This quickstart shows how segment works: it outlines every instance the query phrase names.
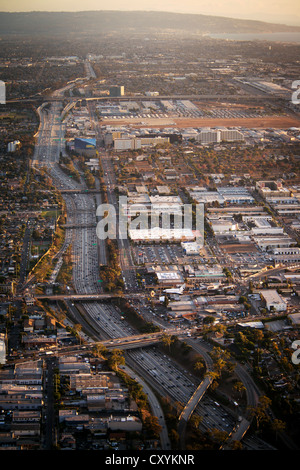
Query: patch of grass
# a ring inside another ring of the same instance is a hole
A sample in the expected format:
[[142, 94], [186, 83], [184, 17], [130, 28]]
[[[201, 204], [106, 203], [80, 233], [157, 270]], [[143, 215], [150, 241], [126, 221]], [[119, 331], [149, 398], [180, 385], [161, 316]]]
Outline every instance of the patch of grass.
[[42, 217], [47, 218], [55, 218], [59, 216], [60, 214], [61, 216], [62, 211], [60, 210], [55, 210], [55, 209], [53, 210], [43, 211], [41, 214]]

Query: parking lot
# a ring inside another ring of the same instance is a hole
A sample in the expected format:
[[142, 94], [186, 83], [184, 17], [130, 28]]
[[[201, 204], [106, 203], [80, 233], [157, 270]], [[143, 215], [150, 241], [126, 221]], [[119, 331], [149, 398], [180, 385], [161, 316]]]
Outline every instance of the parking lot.
[[144, 245], [133, 247], [133, 252], [136, 265], [147, 264], [156, 264], [160, 265], [179, 264], [189, 263], [195, 260], [200, 261], [200, 257], [196, 255], [194, 256], [186, 256], [180, 244], [169, 244], [165, 245]]
[[272, 257], [267, 253], [265, 253], [257, 251], [258, 252], [246, 252], [244, 253], [240, 252], [234, 253], [230, 253], [230, 257], [234, 262], [236, 266], [249, 265], [254, 265], [259, 267], [263, 267], [267, 264], [272, 264]]

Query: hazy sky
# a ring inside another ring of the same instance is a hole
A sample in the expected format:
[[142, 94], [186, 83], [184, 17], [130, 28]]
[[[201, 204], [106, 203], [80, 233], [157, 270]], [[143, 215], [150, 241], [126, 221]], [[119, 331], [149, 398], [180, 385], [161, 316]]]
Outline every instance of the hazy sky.
[[183, 13], [191, 13], [223, 16], [246, 19], [253, 19], [278, 23], [300, 25], [300, 4], [299, 0], [218, 0], [211, 1], [203, 0], [124, 0], [49, 0], [0, 0], [0, 11], [72, 11], [95, 10], [134, 10], [157, 11], [169, 11]]

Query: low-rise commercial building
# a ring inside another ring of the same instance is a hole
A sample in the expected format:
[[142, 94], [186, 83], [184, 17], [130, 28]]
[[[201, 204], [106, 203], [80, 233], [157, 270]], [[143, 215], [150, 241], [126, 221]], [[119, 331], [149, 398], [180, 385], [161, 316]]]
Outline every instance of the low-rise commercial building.
[[256, 189], [261, 196], [265, 198], [276, 197], [289, 197], [291, 192], [288, 188], [284, 188], [281, 182], [279, 181], [267, 181], [263, 180], [265, 181], [258, 181], [256, 184]]
[[128, 232], [130, 239], [135, 242], [157, 242], [166, 240], [172, 241], [189, 240], [194, 241], [197, 235], [196, 232], [190, 229], [178, 228], [179, 229], [174, 228], [166, 229], [159, 227], [155, 227], [151, 229], [129, 229]]
[[270, 312], [270, 310], [274, 310], [278, 312], [285, 311], [286, 311], [287, 307], [287, 303], [275, 289], [270, 289], [268, 290], [264, 290], [260, 291], [260, 294], [265, 302], [266, 307]]
[[265, 236], [260, 237], [254, 236], [253, 239], [257, 246], [263, 251], [271, 251], [275, 248], [288, 248], [296, 244], [295, 240], [290, 237], [287, 235], [283, 234], [282, 236], [265, 237]]
[[126, 138], [116, 138], [113, 140], [114, 150], [119, 151], [132, 150], [136, 150], [145, 147], [156, 146], [154, 145], [169, 143], [169, 137], [163, 137], [159, 136], [155, 137], [138, 137], [130, 136]]

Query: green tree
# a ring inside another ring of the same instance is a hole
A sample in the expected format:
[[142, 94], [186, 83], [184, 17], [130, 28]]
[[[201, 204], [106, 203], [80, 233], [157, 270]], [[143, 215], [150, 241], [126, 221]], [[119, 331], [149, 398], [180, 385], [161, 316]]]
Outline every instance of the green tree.
[[277, 438], [279, 433], [284, 431], [286, 427], [286, 424], [282, 421], [278, 419], [274, 419], [274, 420], [271, 425], [272, 430], [274, 431], [276, 435], [276, 440]]
[[250, 415], [255, 419], [257, 428], [258, 430], [261, 424], [261, 423], [270, 421], [269, 420], [269, 418], [267, 414], [267, 410], [271, 404], [271, 400], [267, 397], [265, 396], [261, 396], [258, 403], [256, 407], [249, 407]]
[[92, 347], [92, 352], [95, 357], [106, 358], [107, 356], [108, 350], [104, 345], [100, 344], [97, 344]]
[[114, 349], [111, 354], [111, 355], [108, 360], [108, 364], [110, 368], [115, 369], [116, 369], [120, 366], [118, 365], [124, 365], [125, 363], [125, 359], [123, 355], [123, 351], [119, 349]]
[[233, 390], [237, 392], [242, 396], [243, 392], [247, 391], [246, 390], [246, 389], [243, 383], [239, 381], [237, 381], [233, 386]]
[[171, 335], [169, 335], [165, 333], [162, 336], [162, 340], [163, 344], [169, 348], [170, 351], [171, 344], [175, 341], [174, 340]]

